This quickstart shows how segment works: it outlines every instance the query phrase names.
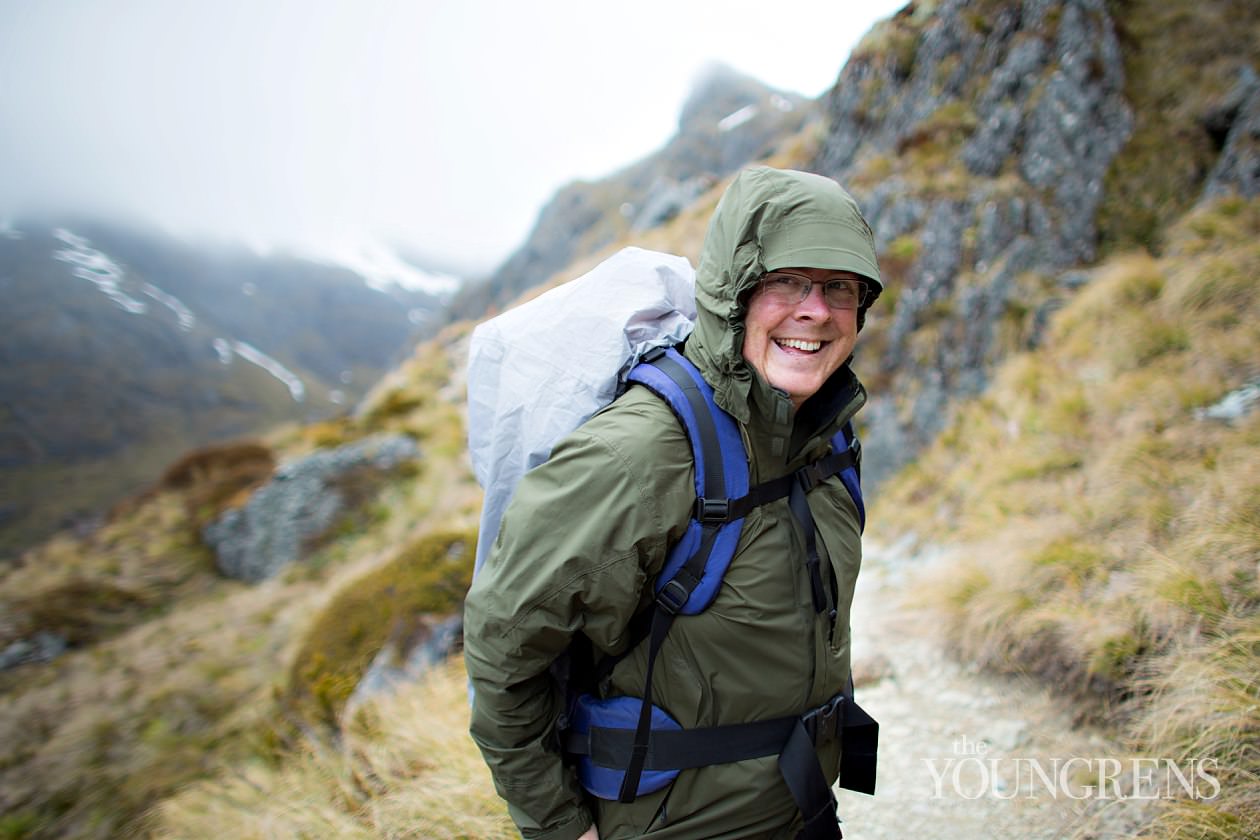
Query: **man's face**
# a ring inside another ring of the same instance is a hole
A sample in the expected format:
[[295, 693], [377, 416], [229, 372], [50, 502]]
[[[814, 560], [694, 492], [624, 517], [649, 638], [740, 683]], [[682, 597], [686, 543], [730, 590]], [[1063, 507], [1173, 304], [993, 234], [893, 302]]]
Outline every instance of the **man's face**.
[[798, 268], [783, 269], [784, 273], [817, 281], [803, 300], [792, 304], [790, 294], [759, 287], [750, 299], [745, 320], [745, 335], [742, 353], [744, 358], [771, 386], [786, 392], [796, 408], [816, 392], [852, 353], [857, 337], [857, 308], [839, 309], [828, 306], [821, 283], [839, 279], [861, 280], [853, 273], [828, 269]]

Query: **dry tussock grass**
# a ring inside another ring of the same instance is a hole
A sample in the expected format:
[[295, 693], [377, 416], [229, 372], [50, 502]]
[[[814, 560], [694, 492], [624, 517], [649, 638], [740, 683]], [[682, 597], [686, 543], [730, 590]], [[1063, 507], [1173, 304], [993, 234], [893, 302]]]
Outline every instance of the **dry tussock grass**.
[[189, 788], [161, 804], [149, 817], [150, 836], [157, 838], [237, 837], [242, 838], [301, 837], [390, 838], [509, 838], [519, 836], [493, 788], [489, 772], [468, 735], [467, 682], [461, 659], [429, 672], [424, 681], [362, 708], [336, 747], [312, 741], [278, 768], [250, 765]]
[[1053, 681], [1086, 717], [1108, 719], [1151, 754], [1180, 761], [1211, 760], [1221, 768], [1222, 794], [1211, 802], [1174, 802], [1152, 829], [1154, 836], [1229, 837], [1260, 835], [1260, 550], [1260, 414], [1231, 423], [1206, 419], [1200, 411], [1260, 375], [1260, 288], [1260, 201], [1225, 200], [1190, 216], [1169, 233], [1169, 254], [1158, 260], [1144, 254], [1116, 257], [1094, 271], [1094, 279], [1053, 321], [1043, 349], [1005, 363], [986, 396], [963, 408], [937, 444], [885, 491], [872, 518], [880, 527], [963, 544], [961, 559], [920, 598], [944, 615], [949, 638], [962, 656], [992, 667], [1041, 675]]
[[[339, 589], [368, 573], [426, 532], [473, 527], [481, 495], [454, 441], [463, 437], [456, 401], [433, 395], [451, 379], [442, 348], [430, 346], [417, 356], [422, 369], [408, 372], [402, 387], [425, 390], [408, 410], [383, 418], [378, 429], [362, 418], [347, 422], [345, 432], [352, 437], [383, 431], [435, 429], [420, 439], [425, 467], [410, 480], [391, 483], [374, 502], [380, 513], [369, 530], [339, 534], [309, 559], [256, 587], [219, 579], [190, 522], [185, 488], [168, 488], [139, 500], [88, 538], [61, 537], [27, 555], [25, 564], [6, 571], [0, 603], [0, 639], [30, 631], [30, 616], [79, 623], [91, 619], [100, 631], [77, 640], [81, 645], [48, 665], [24, 667], [0, 675], [5, 700], [0, 710], [0, 836], [58, 836], [84, 838], [136, 836], [135, 818], [183, 786], [232, 767], [264, 767], [283, 761], [294, 730], [279, 701], [299, 643]], [[122, 623], [106, 606], [59, 597], [84, 580], [99, 584], [90, 591], [108, 594], [120, 587], [143, 597]], [[312, 441], [292, 427], [269, 438], [267, 447], [286, 458], [306, 453]], [[21, 610], [14, 609], [19, 592], [25, 597]], [[211, 824], [204, 834], [224, 834]]]

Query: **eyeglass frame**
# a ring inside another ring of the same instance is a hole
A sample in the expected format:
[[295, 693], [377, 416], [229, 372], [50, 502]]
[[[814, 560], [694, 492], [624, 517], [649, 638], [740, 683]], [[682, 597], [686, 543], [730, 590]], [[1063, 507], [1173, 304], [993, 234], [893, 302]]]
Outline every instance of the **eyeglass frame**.
[[[764, 273], [757, 283], [757, 291], [769, 291], [766, 281], [776, 275], [789, 277], [798, 281], [797, 285], [801, 292], [800, 297], [794, 301], [790, 301], [785, 297], [778, 296], [778, 292], [769, 292], [787, 305], [798, 305], [809, 297], [815, 284], [822, 286], [824, 303], [831, 309], [843, 311], [861, 309], [873, 300], [871, 286], [867, 281], [859, 277], [836, 277], [823, 281], [814, 279], [789, 270], [776, 269]], [[855, 304], [851, 306], [845, 305], [835, 306], [828, 296], [828, 286], [835, 283], [854, 284], [857, 292]]]

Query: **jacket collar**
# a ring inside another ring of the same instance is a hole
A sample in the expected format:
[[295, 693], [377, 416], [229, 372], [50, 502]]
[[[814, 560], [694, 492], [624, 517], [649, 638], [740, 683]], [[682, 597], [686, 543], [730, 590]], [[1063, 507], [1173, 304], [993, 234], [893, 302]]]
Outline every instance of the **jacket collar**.
[[857, 412], [866, 402], [866, 392], [846, 362], [824, 385], [819, 391], [794, 412], [791, 402], [786, 394], [770, 386], [754, 373], [748, 422], [744, 425], [749, 451], [754, 482], [767, 481], [798, 468], [822, 455], [833, 437]]

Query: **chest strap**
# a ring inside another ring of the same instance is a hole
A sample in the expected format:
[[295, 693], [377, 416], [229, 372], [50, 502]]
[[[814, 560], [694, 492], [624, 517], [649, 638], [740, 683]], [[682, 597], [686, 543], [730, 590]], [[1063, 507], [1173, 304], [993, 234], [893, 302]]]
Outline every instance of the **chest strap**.
[[[753, 508], [796, 495], [800, 498], [790, 508], [800, 524], [808, 544], [813, 542], [813, 523], [804, 502], [803, 496], [830, 478], [858, 465], [861, 456], [853, 449], [844, 449], [827, 455], [793, 472], [750, 488], [747, 494], [735, 500], [716, 500], [697, 499], [695, 518], [710, 528], [744, 518]], [[650, 635], [654, 616], [658, 610], [655, 602], [632, 617], [627, 628], [628, 643], [621, 653], [605, 656], [595, 665], [593, 682], [597, 684], [610, 674], [618, 663], [635, 650]], [[806, 559], [810, 572], [811, 587], [816, 612], [834, 606], [829, 587], [822, 587], [820, 566], [816, 554]], [[697, 553], [702, 568], [703, 557], [711, 548], [712, 530], [702, 540], [702, 548]], [[693, 576], [693, 569], [684, 567], [680, 572], [684, 579]]]

